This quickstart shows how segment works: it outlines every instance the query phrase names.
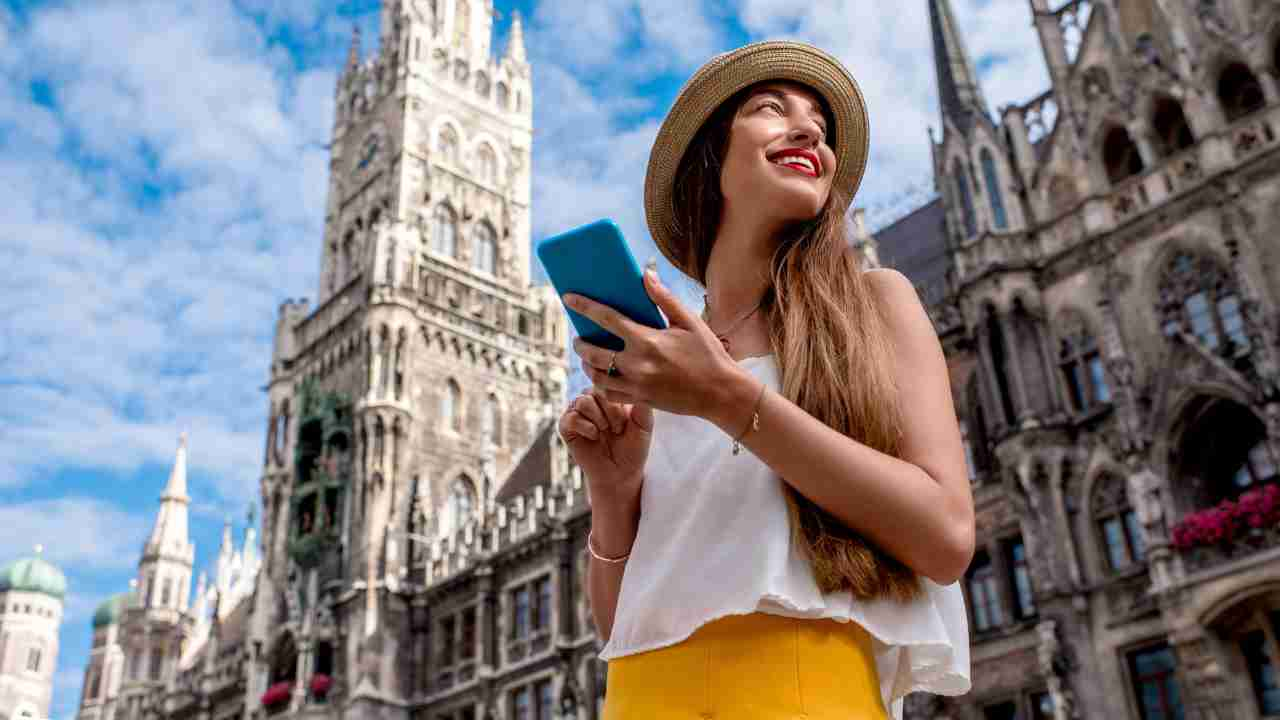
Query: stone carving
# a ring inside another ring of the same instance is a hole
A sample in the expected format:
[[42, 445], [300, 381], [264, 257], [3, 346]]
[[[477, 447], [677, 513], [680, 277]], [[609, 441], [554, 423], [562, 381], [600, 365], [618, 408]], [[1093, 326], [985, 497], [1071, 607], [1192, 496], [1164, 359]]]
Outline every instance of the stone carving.
[[1058, 638], [1056, 620], [1046, 619], [1037, 624], [1036, 628], [1039, 640], [1037, 648], [1037, 656], [1040, 674], [1045, 678], [1053, 704], [1053, 712], [1054, 720], [1072, 720], [1079, 717], [1074, 693], [1067, 682], [1067, 676], [1071, 669], [1071, 664]]

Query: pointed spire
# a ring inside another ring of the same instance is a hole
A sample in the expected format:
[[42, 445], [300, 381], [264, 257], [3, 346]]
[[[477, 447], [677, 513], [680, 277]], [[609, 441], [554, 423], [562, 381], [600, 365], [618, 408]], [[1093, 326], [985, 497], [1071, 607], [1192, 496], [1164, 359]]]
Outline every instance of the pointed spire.
[[975, 112], [985, 117], [987, 106], [975, 69], [964, 45], [949, 0], [928, 0], [940, 109], [944, 120], [950, 119], [966, 131], [972, 124]]
[[194, 613], [197, 622], [202, 622], [207, 618], [208, 610], [207, 585], [208, 581], [206, 572], [202, 571], [199, 575], [196, 592], [196, 601]]
[[175, 499], [188, 500], [187, 491], [187, 434], [184, 432], [180, 434], [178, 447], [175, 456], [175, 461], [167, 484], [162, 495], [162, 500], [169, 499]]
[[173, 467], [168, 481], [160, 497], [160, 509], [151, 535], [148, 542], [145, 554], [151, 555], [163, 552], [180, 556], [187, 556], [193, 552], [189, 540], [187, 507], [189, 500], [187, 493], [187, 433], [181, 433]]
[[351, 69], [359, 65], [361, 53], [361, 32], [358, 24], [353, 24], [352, 34], [346, 64], [347, 68]]
[[527, 58], [523, 35], [522, 18], [520, 13], [517, 10], [513, 15], [507, 50], [507, 57], [517, 62], [526, 62]]

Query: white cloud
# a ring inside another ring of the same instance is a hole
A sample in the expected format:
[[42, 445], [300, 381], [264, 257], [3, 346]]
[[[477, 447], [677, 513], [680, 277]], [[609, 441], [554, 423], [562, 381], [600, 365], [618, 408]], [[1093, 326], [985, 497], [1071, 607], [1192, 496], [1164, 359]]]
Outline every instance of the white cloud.
[[[0, 547], [7, 548], [10, 553], [30, 553], [36, 543], [43, 546], [43, 557], [67, 572], [70, 568], [83, 567], [95, 570], [130, 568], [135, 565], [150, 528], [150, 521], [146, 516], [130, 513], [116, 506], [97, 499], [85, 497], [66, 497], [57, 499], [8, 504], [0, 508]], [[69, 592], [75, 592], [75, 587], [70, 585]]]

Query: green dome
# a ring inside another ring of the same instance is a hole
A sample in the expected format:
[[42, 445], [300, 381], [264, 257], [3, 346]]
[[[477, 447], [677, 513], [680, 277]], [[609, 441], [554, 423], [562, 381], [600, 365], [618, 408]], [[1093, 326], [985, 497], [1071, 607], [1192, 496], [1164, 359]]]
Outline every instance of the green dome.
[[93, 616], [92, 625], [94, 630], [111, 625], [116, 624], [127, 607], [132, 596], [131, 592], [124, 592], [111, 597], [99, 605]]
[[60, 600], [64, 599], [66, 588], [66, 579], [61, 570], [39, 557], [30, 557], [16, 560], [0, 569], [0, 592], [16, 591], [42, 593]]

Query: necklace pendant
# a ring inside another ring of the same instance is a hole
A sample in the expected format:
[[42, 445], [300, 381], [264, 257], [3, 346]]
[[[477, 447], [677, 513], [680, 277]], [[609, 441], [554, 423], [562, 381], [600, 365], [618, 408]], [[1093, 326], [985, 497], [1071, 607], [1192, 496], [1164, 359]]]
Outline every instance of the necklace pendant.
[[717, 336], [720, 342], [724, 348], [726, 352], [730, 352], [730, 342], [728, 338], [721, 336]]

